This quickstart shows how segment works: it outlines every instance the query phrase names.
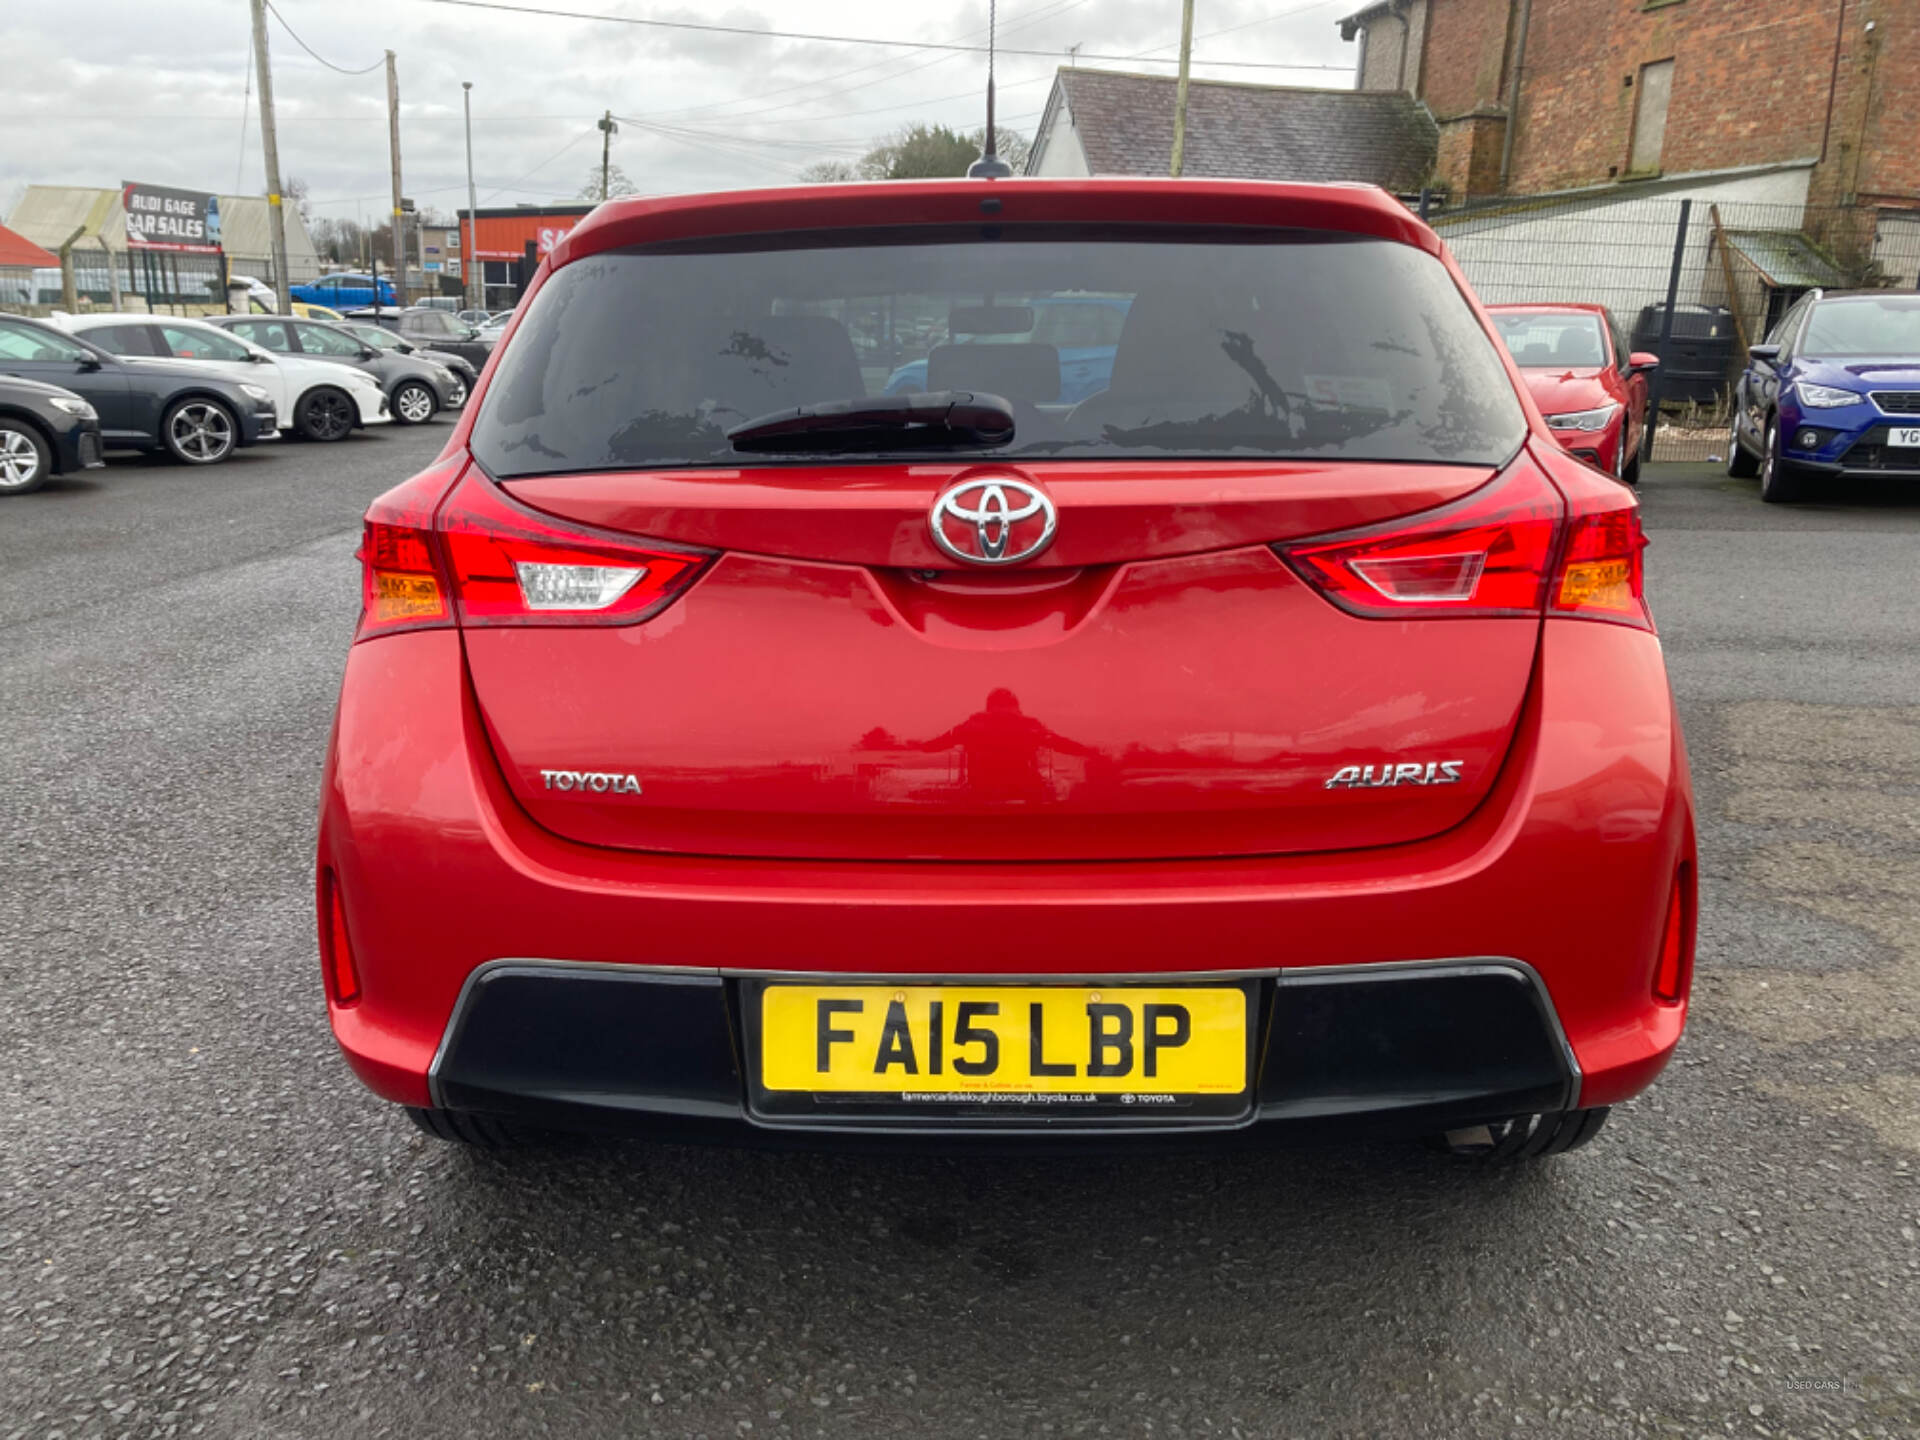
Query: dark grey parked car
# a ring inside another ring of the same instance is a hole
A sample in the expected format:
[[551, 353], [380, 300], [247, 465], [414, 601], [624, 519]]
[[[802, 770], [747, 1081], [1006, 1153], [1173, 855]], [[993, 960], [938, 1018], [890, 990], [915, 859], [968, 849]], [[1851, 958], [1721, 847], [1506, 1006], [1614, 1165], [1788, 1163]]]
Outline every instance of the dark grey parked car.
[[117, 357], [83, 339], [37, 321], [0, 314], [0, 374], [38, 381], [76, 392], [98, 412], [103, 442], [106, 447], [165, 451], [184, 463], [202, 465], [224, 461], [237, 449], [278, 433], [273, 397], [264, 387], [231, 379], [214, 371]]
[[482, 338], [477, 327], [439, 308], [411, 307], [399, 310], [387, 309], [377, 312], [367, 308], [350, 312], [345, 317], [351, 321], [378, 324], [397, 333], [401, 338], [418, 347], [432, 349], [462, 356], [478, 371], [489, 358], [494, 342]]
[[33, 380], [0, 377], [0, 495], [22, 495], [39, 488], [51, 477], [105, 465], [99, 416], [89, 401], [71, 390]]
[[413, 344], [388, 328], [366, 321], [349, 320], [336, 324], [364, 343], [382, 351], [389, 351], [442, 365], [454, 372], [461, 382], [457, 392], [447, 402], [450, 408], [463, 407], [477, 380], [479, 369], [462, 356], [437, 349]]
[[402, 424], [420, 424], [432, 419], [440, 409], [454, 407], [456, 393], [463, 402], [466, 388], [457, 374], [447, 368], [414, 356], [378, 350], [332, 323], [274, 316], [227, 316], [207, 317], [212, 322], [274, 352], [296, 354], [356, 366], [376, 376], [388, 396], [393, 419]]

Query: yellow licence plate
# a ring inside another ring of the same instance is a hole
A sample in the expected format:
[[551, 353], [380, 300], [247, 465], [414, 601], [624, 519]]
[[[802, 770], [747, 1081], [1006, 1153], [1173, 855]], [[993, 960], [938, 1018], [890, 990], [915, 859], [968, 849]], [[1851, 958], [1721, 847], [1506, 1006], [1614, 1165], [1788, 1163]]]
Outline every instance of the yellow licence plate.
[[763, 990], [760, 1031], [761, 1084], [769, 1091], [937, 1095], [1008, 1093], [1237, 1095], [1248, 1086], [1247, 993], [1240, 987], [861, 985], [830, 986], [774, 984]]

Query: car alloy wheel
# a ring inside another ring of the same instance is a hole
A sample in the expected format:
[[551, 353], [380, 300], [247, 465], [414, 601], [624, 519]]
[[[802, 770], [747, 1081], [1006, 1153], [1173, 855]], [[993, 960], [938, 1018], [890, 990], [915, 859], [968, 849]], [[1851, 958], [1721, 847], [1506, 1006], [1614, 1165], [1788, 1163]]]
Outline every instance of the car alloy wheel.
[[436, 410], [436, 401], [431, 391], [424, 385], [417, 382], [411, 382], [400, 387], [394, 394], [393, 403], [395, 413], [402, 422], [408, 424], [421, 424], [431, 419]]
[[338, 390], [322, 389], [309, 394], [302, 403], [300, 429], [307, 439], [320, 442], [343, 441], [351, 432], [355, 419], [352, 401]]
[[179, 404], [170, 411], [165, 422], [165, 442], [175, 457], [189, 464], [212, 464], [224, 460], [233, 450], [235, 442], [235, 420], [225, 406], [209, 401], [191, 400]]
[[1765, 433], [1765, 449], [1761, 460], [1760, 495], [1764, 503], [1791, 503], [1800, 499], [1800, 484], [1798, 472], [1779, 454], [1781, 443], [1777, 419], [1769, 420]]
[[468, 389], [464, 380], [456, 379], [448, 398], [448, 407], [458, 409], [464, 405], [468, 397]]
[[31, 432], [9, 425], [0, 425], [0, 493], [19, 494], [38, 488], [44, 481], [50, 468], [43, 443]]
[[1741, 443], [1738, 424], [1738, 412], [1737, 407], [1731, 419], [1727, 443], [1726, 472], [1730, 477], [1740, 479], [1752, 479], [1759, 471], [1759, 462]]

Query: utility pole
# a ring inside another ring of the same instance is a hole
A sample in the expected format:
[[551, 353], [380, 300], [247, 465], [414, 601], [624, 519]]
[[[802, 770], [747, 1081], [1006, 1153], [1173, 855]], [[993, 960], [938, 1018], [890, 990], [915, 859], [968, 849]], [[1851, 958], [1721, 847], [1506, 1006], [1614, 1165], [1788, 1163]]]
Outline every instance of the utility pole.
[[1178, 179], [1183, 172], [1188, 107], [1189, 81], [1194, 11], [1194, 0], [1183, 0], [1183, 9], [1178, 76], [1175, 103], [1172, 151], [1169, 174]]
[[602, 181], [600, 200], [604, 203], [609, 197], [610, 145], [611, 134], [617, 133], [617, 125], [613, 122], [610, 110], [606, 110], [602, 120], [597, 123], [603, 134]]
[[477, 255], [477, 201], [473, 175], [470, 94], [473, 82], [462, 82], [466, 130], [466, 155], [469, 196], [468, 224], [463, 261], [464, 287], [470, 308], [484, 308], [484, 291], [475, 273], [479, 263]]
[[277, 135], [272, 90], [265, 7], [265, 0], [251, 0], [253, 49], [256, 62], [270, 227], [270, 239], [274, 269], [274, 286], [279, 314], [291, 314], [285, 217], [282, 204], [281, 179], [277, 150]]
[[[385, 67], [389, 112], [392, 200], [393, 277], [396, 290], [396, 303], [403, 308], [406, 304], [406, 253], [403, 229], [399, 115], [399, 96], [395, 52], [385, 51]], [[378, 307], [378, 290], [376, 281], [375, 302]]]

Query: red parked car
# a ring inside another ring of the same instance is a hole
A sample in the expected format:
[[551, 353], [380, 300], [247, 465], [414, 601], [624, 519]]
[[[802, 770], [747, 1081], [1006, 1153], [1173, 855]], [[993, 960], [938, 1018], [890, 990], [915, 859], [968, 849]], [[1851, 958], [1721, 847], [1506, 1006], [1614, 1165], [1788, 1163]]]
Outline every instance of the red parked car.
[[[364, 523], [364, 595], [326, 768], [318, 857], [320, 938], [332, 1029], [357, 1075], [439, 1137], [493, 1145], [548, 1126], [836, 1143], [1137, 1142], [1375, 1131], [1433, 1134], [1499, 1156], [1576, 1146], [1665, 1065], [1685, 1022], [1694, 931], [1694, 831], [1685, 750], [1641, 582], [1642, 533], [1634, 495], [1567, 456], [1521, 401], [1521, 379], [1435, 234], [1378, 190], [1233, 182], [978, 180], [825, 187], [612, 202], [557, 244], [438, 460], [372, 504]], [[891, 354], [873, 341], [939, 310], [947, 333], [1028, 335], [1034, 301], [1073, 292], [1129, 298], [1108, 388], [1065, 404], [1057, 355], [1043, 343], [933, 345], [927, 394], [883, 395]]]
[[1488, 307], [1499, 333], [1518, 364], [1527, 388], [1556, 439], [1574, 455], [1630, 484], [1637, 484], [1649, 393], [1647, 376], [1659, 366], [1657, 355], [1629, 351], [1624, 333], [1606, 307], [1595, 304], [1513, 304]]

